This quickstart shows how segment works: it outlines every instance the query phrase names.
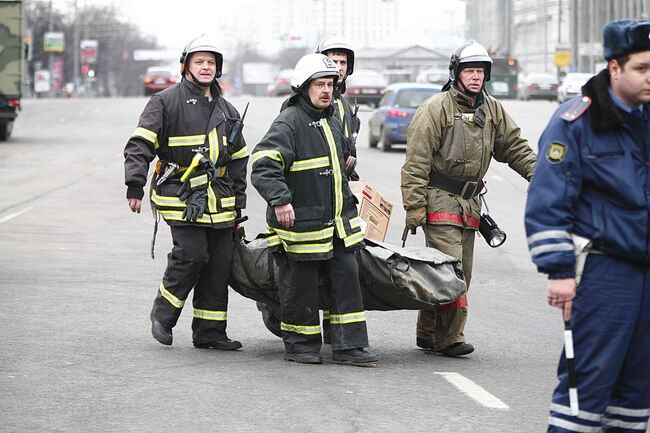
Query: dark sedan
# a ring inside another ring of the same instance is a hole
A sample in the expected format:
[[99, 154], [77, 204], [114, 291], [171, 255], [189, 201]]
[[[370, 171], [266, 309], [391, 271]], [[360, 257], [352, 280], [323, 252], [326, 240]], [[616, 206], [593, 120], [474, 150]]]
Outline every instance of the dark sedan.
[[519, 82], [518, 91], [518, 99], [522, 100], [537, 99], [545, 99], [553, 101], [557, 98], [558, 81], [555, 75], [544, 73], [531, 73], [523, 78], [523, 80]]
[[352, 102], [376, 106], [381, 98], [387, 83], [386, 77], [374, 71], [368, 70], [355, 70], [353, 75], [350, 75], [346, 80], [346, 91], [345, 96]]
[[374, 148], [381, 142], [382, 151], [390, 151], [394, 143], [406, 143], [406, 135], [407, 129], [416, 110], [421, 104], [436, 93], [440, 92], [442, 86], [436, 84], [422, 83], [396, 83], [386, 87], [384, 94], [369, 121], [369, 147]]

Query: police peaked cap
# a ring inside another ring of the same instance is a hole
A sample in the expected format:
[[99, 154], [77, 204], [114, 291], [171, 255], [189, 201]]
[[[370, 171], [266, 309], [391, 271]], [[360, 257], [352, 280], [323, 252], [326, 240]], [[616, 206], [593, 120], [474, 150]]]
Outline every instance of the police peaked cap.
[[604, 57], [607, 61], [620, 58], [630, 54], [642, 51], [650, 51], [650, 21], [644, 20], [619, 20], [607, 24], [603, 29], [604, 51]]

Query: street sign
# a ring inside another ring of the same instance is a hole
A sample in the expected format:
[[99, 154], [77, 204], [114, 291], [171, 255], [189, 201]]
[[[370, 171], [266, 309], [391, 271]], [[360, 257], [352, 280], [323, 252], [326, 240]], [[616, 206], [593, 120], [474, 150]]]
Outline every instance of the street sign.
[[96, 63], [97, 59], [98, 40], [82, 40], [80, 43], [80, 63], [85, 64], [92, 64]]
[[570, 51], [566, 50], [556, 50], [555, 52], [555, 56], [554, 60], [555, 66], [560, 67], [566, 67], [571, 65], [571, 55]]
[[50, 74], [48, 70], [36, 70], [34, 74], [34, 91], [37, 93], [45, 93], [50, 91]]
[[44, 34], [44, 46], [43, 51], [48, 52], [63, 52], [65, 44], [64, 32], [48, 32]]

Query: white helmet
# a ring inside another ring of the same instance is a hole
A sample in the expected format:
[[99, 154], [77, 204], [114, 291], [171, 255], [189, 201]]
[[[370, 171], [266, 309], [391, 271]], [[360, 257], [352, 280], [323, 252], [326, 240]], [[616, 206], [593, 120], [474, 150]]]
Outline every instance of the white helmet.
[[181, 68], [181, 73], [185, 72], [186, 63], [189, 59], [191, 53], [198, 52], [210, 52], [215, 55], [216, 65], [216, 74], [215, 78], [219, 78], [222, 74], [223, 58], [222, 54], [218, 51], [217, 47], [216, 40], [208, 35], [203, 34], [194, 38], [187, 43], [184, 48], [180, 58]]
[[337, 65], [328, 57], [322, 54], [308, 54], [302, 57], [297, 63], [291, 76], [290, 83], [293, 91], [298, 92], [304, 88], [311, 80], [324, 77], [333, 77], [335, 84], [339, 76], [339, 71]]
[[316, 49], [316, 53], [327, 54], [328, 51], [342, 51], [348, 54], [347, 72], [346, 76], [352, 75], [354, 68], [354, 61], [355, 53], [349, 40], [341, 36], [332, 33], [331, 35], [322, 40]]
[[455, 82], [461, 68], [462, 70], [461, 64], [468, 63], [477, 63], [484, 67], [485, 73], [485, 82], [490, 81], [490, 76], [492, 60], [487, 51], [482, 45], [474, 40], [468, 40], [460, 47], [452, 53], [449, 66], [449, 79], [452, 83]]

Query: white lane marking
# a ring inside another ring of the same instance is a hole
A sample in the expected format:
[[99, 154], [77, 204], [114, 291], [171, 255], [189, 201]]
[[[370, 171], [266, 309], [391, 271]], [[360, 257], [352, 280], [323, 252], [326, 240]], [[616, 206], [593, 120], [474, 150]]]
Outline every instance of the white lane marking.
[[496, 174], [490, 174], [491, 179], [497, 180], [499, 181], [503, 181], [504, 179], [500, 176]]
[[434, 373], [441, 376], [462, 392], [482, 405], [489, 408], [508, 410], [509, 406], [477, 384], [471, 380], [458, 373], [452, 372], [436, 372]]
[[3, 223], [23, 214], [33, 209], [31, 208], [33, 207], [28, 207], [18, 212], [4, 216], [5, 217], [0, 217], [0, 223]]

